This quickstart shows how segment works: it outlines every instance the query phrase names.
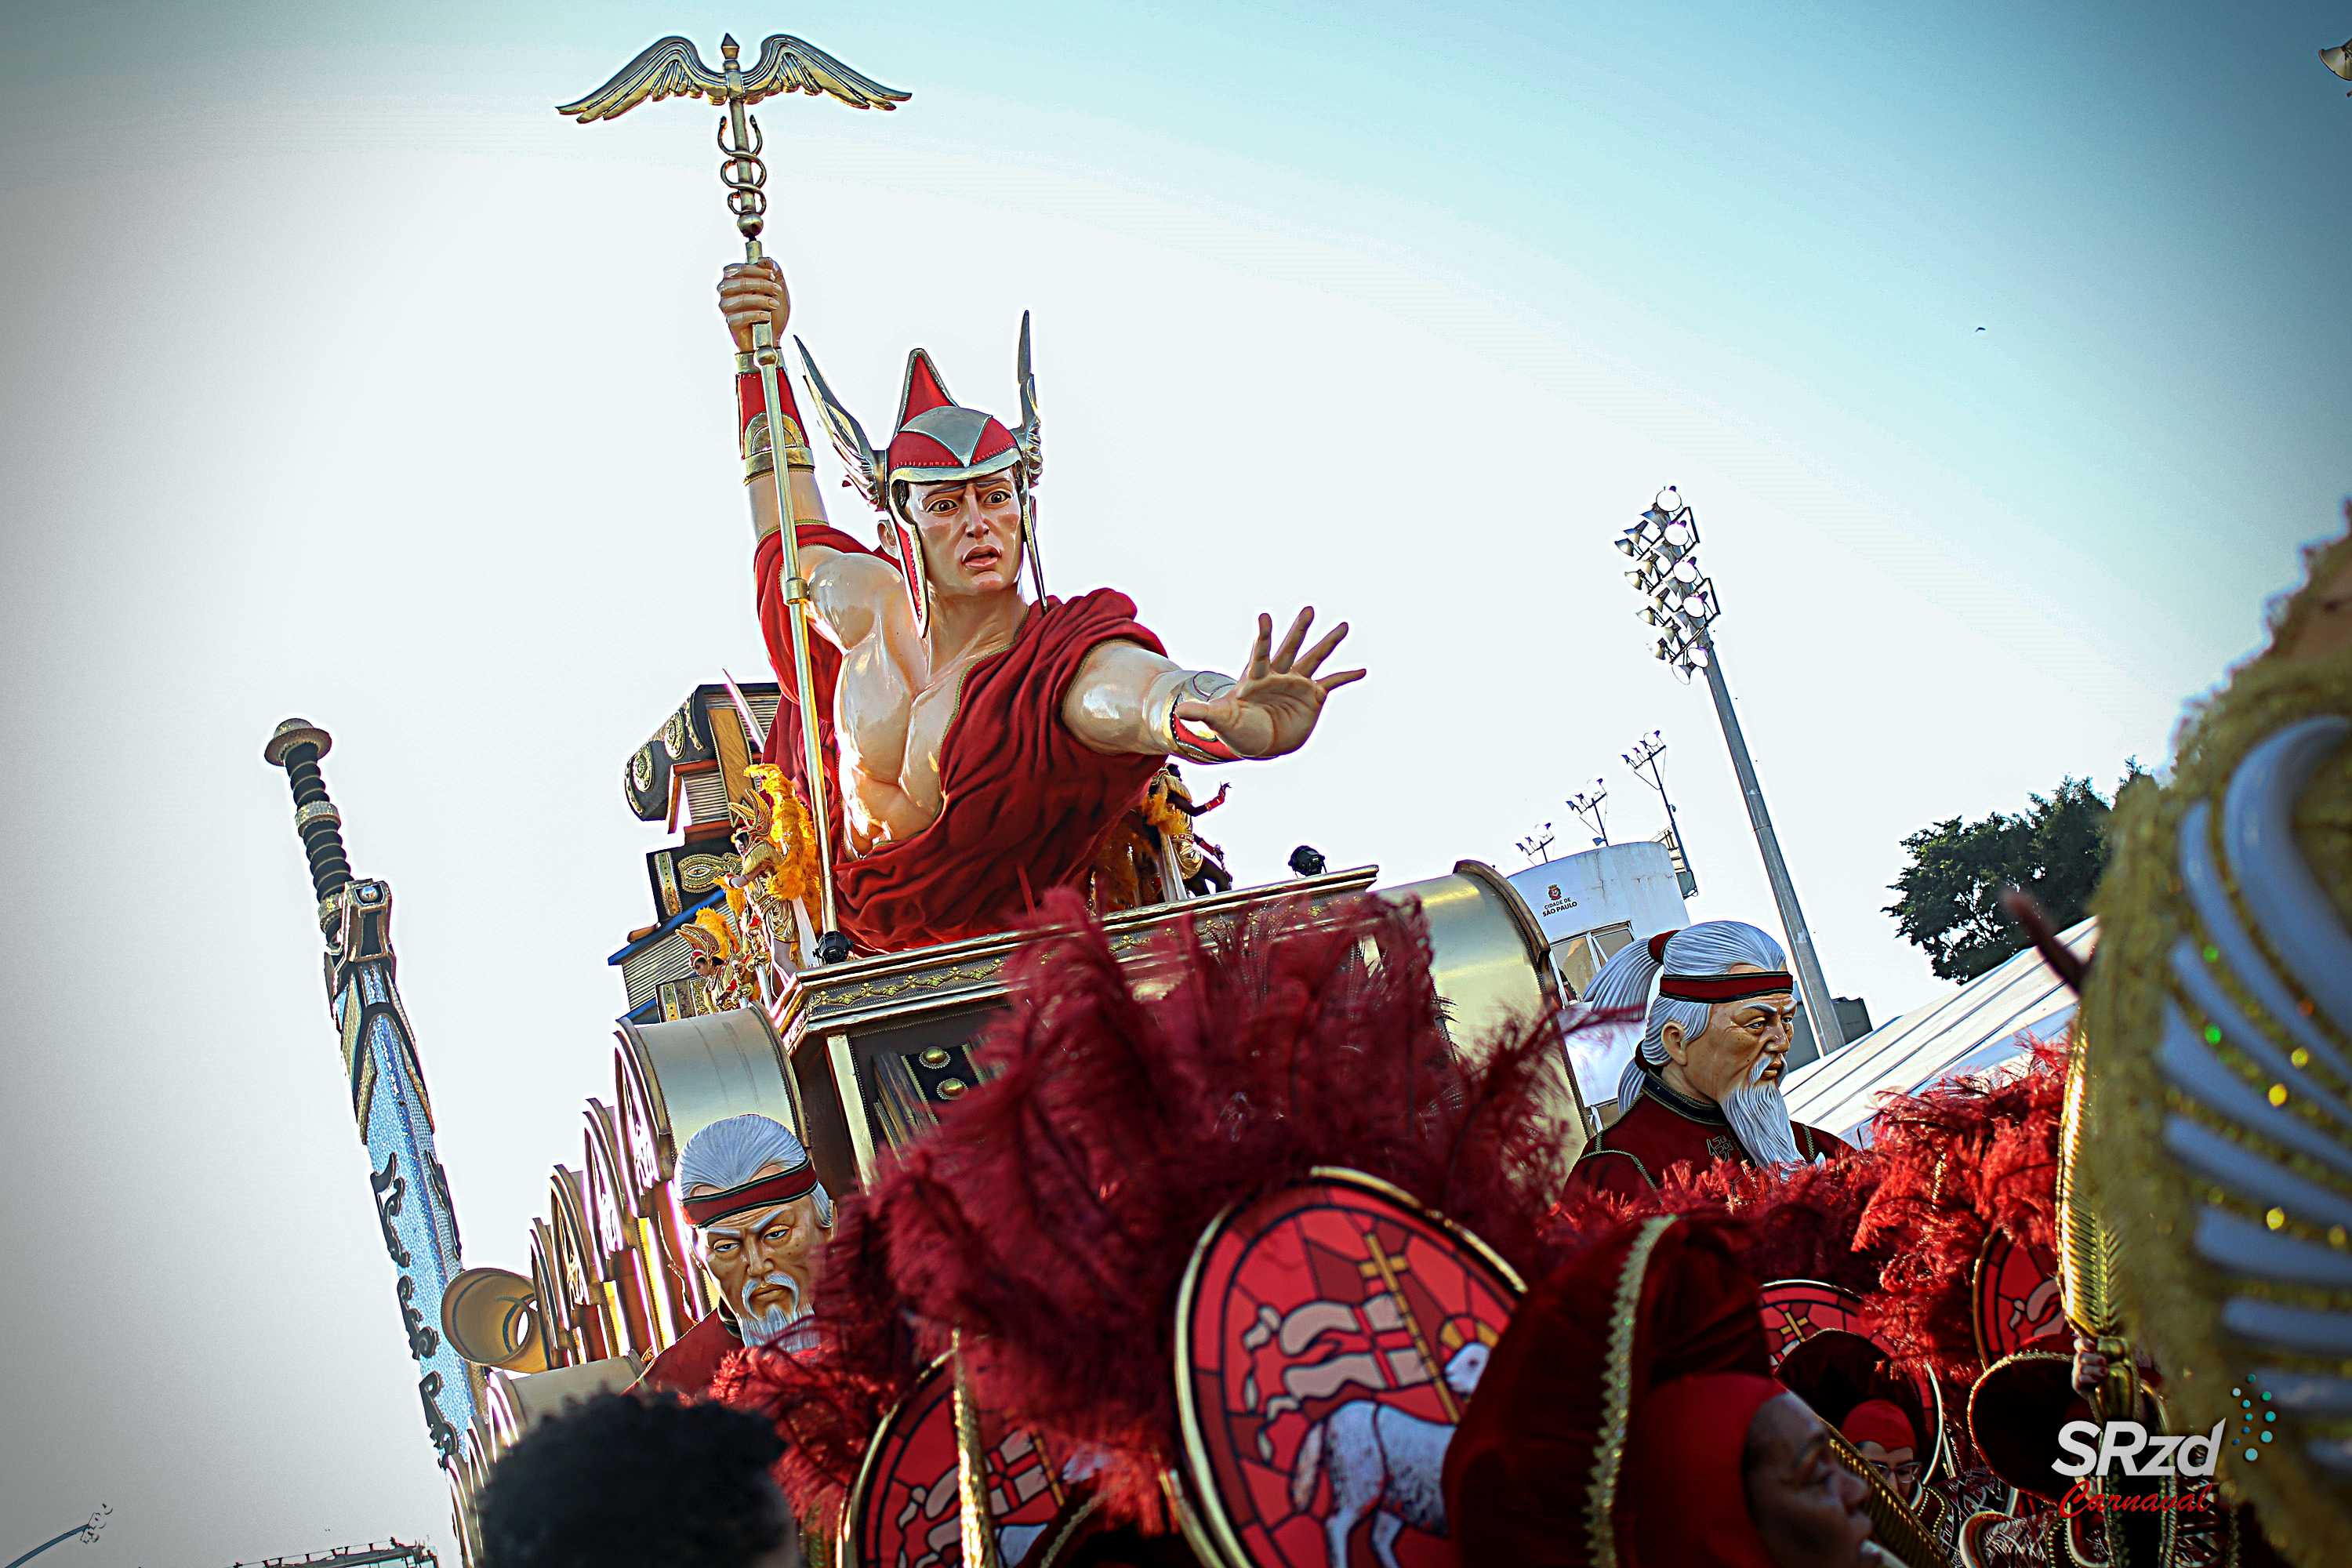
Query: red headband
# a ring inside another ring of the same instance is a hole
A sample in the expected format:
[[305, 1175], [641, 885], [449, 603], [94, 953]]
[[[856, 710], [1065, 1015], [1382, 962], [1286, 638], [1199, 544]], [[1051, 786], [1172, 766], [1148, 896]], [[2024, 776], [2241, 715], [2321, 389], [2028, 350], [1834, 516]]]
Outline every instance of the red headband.
[[1783, 970], [1696, 976], [1669, 974], [1661, 981], [1658, 994], [1663, 998], [1716, 1003], [1737, 1001], [1758, 996], [1790, 994], [1792, 990], [1792, 976]]
[[683, 1199], [683, 1207], [689, 1221], [698, 1227], [725, 1215], [757, 1207], [781, 1205], [807, 1195], [818, 1186], [817, 1175], [812, 1162], [788, 1171], [717, 1193]]

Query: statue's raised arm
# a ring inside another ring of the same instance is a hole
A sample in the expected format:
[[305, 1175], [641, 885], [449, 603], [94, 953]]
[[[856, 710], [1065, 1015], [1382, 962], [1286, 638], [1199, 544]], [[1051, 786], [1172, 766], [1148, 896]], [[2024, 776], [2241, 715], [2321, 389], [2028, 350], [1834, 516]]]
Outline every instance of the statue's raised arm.
[[[1018, 427], [955, 402], [927, 353], [909, 354], [893, 434], [877, 448], [803, 350], [809, 395], [856, 490], [881, 513], [880, 547], [872, 550], [826, 521], [802, 416], [787, 383], [779, 382], [780, 410], [762, 407], [756, 377], [739, 376], [740, 429], [758, 544], [753, 561], [762, 628], [784, 692], [796, 688], [785, 616], [792, 593], [774, 526], [777, 456], [781, 453], [799, 556], [821, 642], [811, 647], [814, 721], [832, 785], [822, 794], [839, 823], [835, 886], [842, 927], [864, 951], [891, 951], [1001, 931], [1016, 922], [1046, 889], [1083, 880], [1098, 845], [1170, 755], [1207, 763], [1286, 755], [1307, 742], [1329, 695], [1365, 672], [1319, 673], [1347, 631], [1344, 622], [1308, 647], [1313, 611], [1302, 611], [1278, 644], [1265, 615], [1237, 679], [1172, 661], [1122, 593], [1099, 588], [1067, 600], [1045, 595], [1034, 495], [1044, 464], [1024, 321], [1019, 363], [1023, 416]], [[781, 272], [766, 262], [727, 269], [719, 303], [740, 351], [763, 320], [782, 342], [790, 304]], [[799, 775], [796, 726], [787, 716], [772, 728], [769, 758]]]
[[[768, 258], [759, 262], [730, 264], [722, 269], [718, 288], [719, 308], [736, 348], [739, 441], [755, 537], [763, 539], [777, 530], [775, 427], [781, 423], [791, 514], [799, 524], [824, 525], [828, 519], [803, 427], [792, 410], [780, 421], [771, 422], [752, 361], [755, 326], [763, 319], [772, 324], [773, 342], [783, 343], [790, 313], [789, 294], [779, 263]], [[860, 551], [835, 550], [814, 532], [802, 542], [801, 565], [811, 592], [813, 626], [840, 647], [870, 633], [873, 613], [897, 592], [891, 568]], [[779, 388], [789, 396], [789, 375], [779, 377]]]

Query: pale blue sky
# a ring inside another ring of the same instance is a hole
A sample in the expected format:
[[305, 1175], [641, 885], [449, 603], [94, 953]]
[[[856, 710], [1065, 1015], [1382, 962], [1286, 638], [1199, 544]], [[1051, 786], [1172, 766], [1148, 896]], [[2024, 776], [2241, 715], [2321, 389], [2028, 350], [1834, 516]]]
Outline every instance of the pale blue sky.
[[796, 323], [873, 428], [919, 341], [968, 402], [1003, 407], [1020, 310], [1034, 308], [1052, 469], [1041, 497], [1049, 580], [1126, 586], [1180, 658], [1230, 667], [1259, 608], [1344, 614], [1370, 669], [1301, 757], [1240, 772], [1217, 826], [1246, 879], [1270, 879], [1302, 838], [1397, 882], [1491, 859], [1600, 773], [1620, 837], [1655, 831], [1660, 814], [1615, 758], [1656, 726], [1711, 915], [1766, 919], [1771, 907], [1706, 699], [1652, 663], [1608, 540], [1668, 480], [1696, 502], [1725, 602], [1725, 659], [1831, 982], [1888, 1017], [1940, 989], [1881, 911], [1906, 831], [2165, 753], [2182, 703], [2240, 656], [2352, 486], [2352, 368], [2346, 338], [2352, 104], [2314, 55], [2352, 31], [2343, 5], [2116, 7], [874, 7], [765, 12], [704, 5], [15, 5], [0, 25], [0, 430], [7, 431], [5, 719], [21, 741], [0, 848], [0, 938], [17, 999], [0, 1123], [0, 1314], [16, 1348], [0, 1481], [0, 1555], [112, 1502], [92, 1564], [211, 1563], [446, 1527], [321, 998], [300, 857], [262, 738], [292, 711], [326, 724], [355, 866], [397, 889], [396, 939], [470, 1262], [517, 1266], [552, 1161], [578, 1162], [583, 1098], [610, 1092], [611, 950], [648, 914], [640, 856], [660, 841], [619, 805], [622, 762], [692, 684], [761, 670], [712, 275], [729, 254], [706, 108], [667, 104], [585, 129], [551, 113], [662, 33], [797, 31], [917, 98], [887, 118], [795, 100], [766, 110]]

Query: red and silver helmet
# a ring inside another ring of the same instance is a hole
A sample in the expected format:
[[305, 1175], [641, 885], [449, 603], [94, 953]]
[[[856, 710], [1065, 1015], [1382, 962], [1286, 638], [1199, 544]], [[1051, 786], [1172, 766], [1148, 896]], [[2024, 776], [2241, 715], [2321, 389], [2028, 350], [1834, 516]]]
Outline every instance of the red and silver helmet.
[[956, 404], [926, 351], [917, 348], [909, 353], [894, 436], [881, 451], [874, 448], [857, 420], [832, 393], [805, 346], [797, 340], [814, 401], [848, 474], [848, 481], [884, 516], [886, 533], [900, 565], [919, 633], [928, 627], [929, 595], [915, 520], [905, 508], [906, 486], [973, 479], [1011, 470], [1021, 482], [1024, 550], [1042, 598], [1044, 586], [1034, 535], [1034, 486], [1043, 473], [1042, 446], [1031, 363], [1029, 316], [1024, 311], [1016, 362], [1022, 422], [1016, 430], [991, 415]]

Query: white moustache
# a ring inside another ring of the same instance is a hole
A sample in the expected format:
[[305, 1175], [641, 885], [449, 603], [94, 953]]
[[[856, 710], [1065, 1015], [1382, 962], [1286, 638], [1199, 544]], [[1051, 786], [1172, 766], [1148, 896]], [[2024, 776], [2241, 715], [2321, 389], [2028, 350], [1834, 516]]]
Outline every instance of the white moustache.
[[[761, 1279], [747, 1282], [744, 1292], [745, 1300], [740, 1324], [746, 1344], [765, 1345], [782, 1338], [803, 1316], [798, 1282], [786, 1273], [773, 1273]], [[782, 1288], [788, 1298], [783, 1303], [753, 1312], [748, 1300], [753, 1289], [763, 1284]]]

